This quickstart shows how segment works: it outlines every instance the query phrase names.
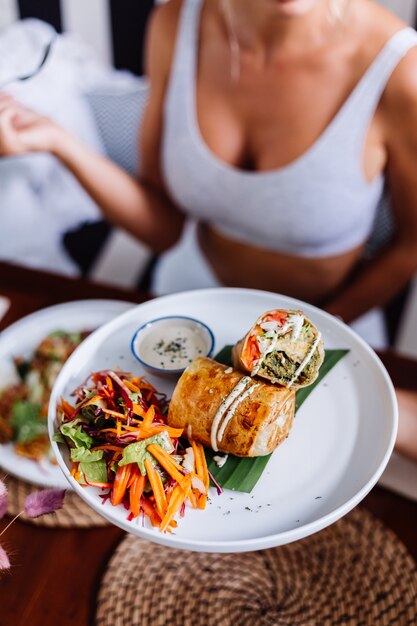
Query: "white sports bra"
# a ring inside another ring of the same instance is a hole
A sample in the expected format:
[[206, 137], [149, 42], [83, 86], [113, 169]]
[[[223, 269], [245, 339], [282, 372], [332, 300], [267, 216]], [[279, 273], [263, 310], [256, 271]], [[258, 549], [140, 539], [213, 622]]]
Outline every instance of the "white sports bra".
[[218, 232], [236, 240], [276, 251], [304, 257], [322, 257], [342, 254], [365, 242], [370, 235], [384, 183], [382, 174], [370, 183], [363, 176], [361, 156], [366, 133], [389, 77], [409, 49], [417, 45], [417, 32], [410, 28], [403, 29], [390, 38], [323, 133], [305, 153], [290, 164], [271, 171], [249, 172], [226, 164], [211, 151], [201, 136], [196, 115], [196, 67], [200, 10], [204, 0], [184, 0], [170, 79], [165, 103], [162, 166], [167, 188], [175, 201], [190, 217], [212, 224]]

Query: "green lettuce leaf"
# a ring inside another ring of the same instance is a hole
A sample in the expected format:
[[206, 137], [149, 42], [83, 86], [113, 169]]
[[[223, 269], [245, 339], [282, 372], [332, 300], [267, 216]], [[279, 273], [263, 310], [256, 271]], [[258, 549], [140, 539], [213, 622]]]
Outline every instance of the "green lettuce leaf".
[[64, 437], [66, 437], [72, 441], [76, 448], [89, 448], [92, 446], [93, 440], [80, 426], [74, 424], [79, 424], [79, 420], [74, 420], [73, 422], [61, 424], [60, 431]]
[[102, 459], [90, 462], [80, 462], [79, 468], [84, 478], [86, 483], [108, 483], [106, 460]]
[[[250, 493], [260, 478], [264, 470], [270, 459], [271, 455], [249, 458], [242, 458], [230, 455], [222, 468], [220, 469], [212, 457], [216, 454], [213, 450], [206, 449], [205, 451], [209, 470], [219, 485], [224, 488], [242, 492]], [[296, 395], [296, 411], [300, 408], [303, 403], [328, 373], [349, 351], [341, 349], [339, 350], [326, 350], [324, 361], [320, 369], [319, 375], [315, 382], [307, 387], [297, 390]], [[232, 364], [231, 355], [233, 346], [227, 345], [217, 355], [215, 359], [219, 362], [229, 366]]]
[[84, 447], [79, 447], [75, 448], [71, 448], [70, 454], [71, 460], [80, 463], [78, 469], [81, 475], [81, 483], [106, 483], [108, 482], [106, 461], [103, 458], [103, 450], [99, 450], [91, 451]]
[[119, 466], [124, 466], [136, 462], [143, 477], [146, 475], [145, 460], [148, 459], [155, 465], [157, 465], [157, 461], [147, 450], [147, 446], [154, 443], [162, 447], [166, 452], [171, 453], [173, 449], [171, 440], [168, 434], [165, 431], [141, 441], [129, 445], [124, 449], [122, 458], [119, 462]]
[[17, 401], [14, 405], [12, 410], [11, 423], [14, 429], [15, 435], [15, 441], [23, 443], [28, 443], [38, 436], [46, 434], [47, 430], [46, 420], [40, 417], [41, 406], [38, 404], [25, 401]]
[[99, 450], [91, 451], [89, 449], [82, 447], [78, 448], [71, 448], [71, 460], [75, 462], [84, 462], [88, 463], [98, 461], [103, 458], [103, 450]]

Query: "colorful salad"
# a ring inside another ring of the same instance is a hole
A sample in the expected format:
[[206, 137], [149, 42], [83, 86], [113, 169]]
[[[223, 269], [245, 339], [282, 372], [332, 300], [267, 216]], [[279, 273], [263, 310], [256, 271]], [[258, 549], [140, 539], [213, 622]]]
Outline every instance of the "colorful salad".
[[80, 485], [90, 485], [107, 491], [100, 496], [115, 506], [122, 503], [129, 511], [128, 518], [133, 519], [143, 515], [162, 531], [172, 532], [177, 524], [175, 517], [178, 513], [183, 516], [187, 500], [193, 508], [204, 509], [206, 505], [210, 479], [203, 447], [200, 443], [183, 438], [183, 429], [169, 427], [166, 422], [167, 400], [143, 377], [136, 377], [129, 373], [107, 370], [94, 373], [73, 393], [76, 399], [74, 407], [63, 399], [58, 409], [59, 430], [54, 439], [68, 445], [72, 464], [72, 474]]
[[17, 357], [13, 360], [19, 382], [11, 384], [0, 390], [0, 443], [14, 442], [16, 454], [38, 461], [46, 457], [53, 461], [47, 430], [47, 418], [49, 398], [54, 383], [64, 363], [89, 332], [67, 332], [59, 330], [50, 334], [42, 340], [35, 350], [32, 357], [28, 359]]

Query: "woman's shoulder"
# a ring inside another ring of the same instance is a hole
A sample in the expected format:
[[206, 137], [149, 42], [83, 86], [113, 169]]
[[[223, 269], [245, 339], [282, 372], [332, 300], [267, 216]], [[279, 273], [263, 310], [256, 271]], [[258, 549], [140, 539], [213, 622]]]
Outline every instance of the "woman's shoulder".
[[[409, 48], [398, 49], [398, 62], [388, 80], [381, 101], [381, 111], [390, 119], [405, 108], [411, 108], [415, 110], [417, 116], [417, 33], [414, 41], [410, 38]], [[388, 10], [374, 2], [367, 2], [366, 11], [362, 15], [364, 19], [363, 24], [363, 51], [370, 59], [375, 58], [378, 54], [395, 35], [410, 26], [408, 24]], [[358, 2], [358, 9], [360, 4], [364, 8], [362, 4]]]
[[170, 0], [165, 2], [164, 2], [155, 7], [151, 15], [150, 22], [150, 28], [156, 30], [160, 34], [169, 34], [170, 32], [175, 35], [176, 29], [183, 5], [187, 0]]
[[175, 46], [177, 31], [183, 4], [187, 0], [169, 0], [169, 1], [159, 5], [153, 11], [150, 18], [147, 31], [145, 56], [147, 69], [148, 73], [152, 71], [154, 64], [164, 69], [164, 73], [169, 73]]

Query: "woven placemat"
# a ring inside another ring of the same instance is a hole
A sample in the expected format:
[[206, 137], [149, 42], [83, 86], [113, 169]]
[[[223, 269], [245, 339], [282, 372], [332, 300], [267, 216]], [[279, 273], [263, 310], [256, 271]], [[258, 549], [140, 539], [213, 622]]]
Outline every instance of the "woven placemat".
[[345, 518], [321, 532], [301, 541], [274, 549], [242, 554], [218, 554], [196, 553], [169, 549], [129, 535], [123, 540], [109, 564], [101, 584], [98, 602], [96, 626], [353, 626], [415, 626], [417, 622], [417, 574], [416, 565], [396, 536], [364, 510], [358, 508]]
[[[57, 528], [88, 528], [108, 525], [108, 521], [93, 511], [75, 492], [67, 491], [63, 507], [54, 513], [35, 518], [30, 518], [24, 514], [20, 515], [19, 519], [38, 525]], [[42, 488], [32, 485], [11, 476], [6, 476], [5, 481], [8, 488], [8, 515], [14, 516], [21, 512], [24, 508], [24, 502], [27, 495]]]

